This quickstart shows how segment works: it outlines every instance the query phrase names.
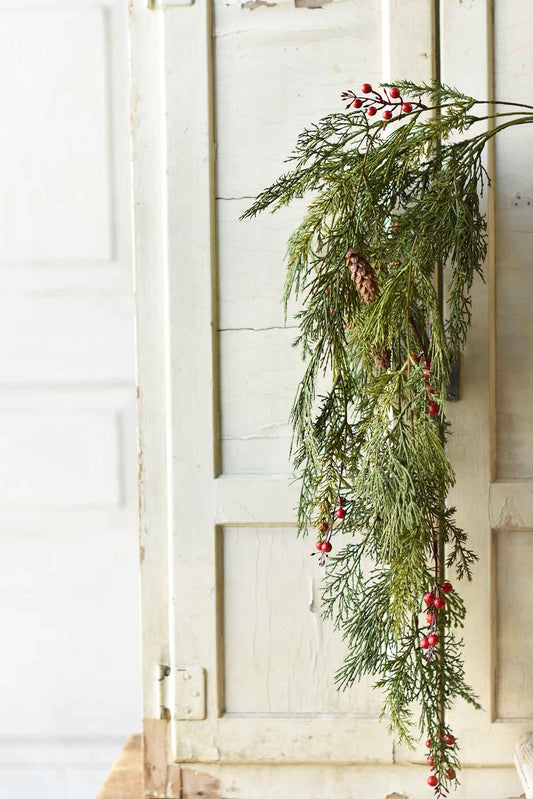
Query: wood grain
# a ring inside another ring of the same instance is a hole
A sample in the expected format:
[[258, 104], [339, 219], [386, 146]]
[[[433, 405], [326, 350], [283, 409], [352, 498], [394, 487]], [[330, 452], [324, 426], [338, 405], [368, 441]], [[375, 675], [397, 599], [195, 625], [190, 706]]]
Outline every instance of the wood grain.
[[114, 764], [109, 774], [97, 795], [95, 799], [142, 799], [143, 789], [142, 739], [141, 734], [136, 734], [129, 737], [121, 753]]

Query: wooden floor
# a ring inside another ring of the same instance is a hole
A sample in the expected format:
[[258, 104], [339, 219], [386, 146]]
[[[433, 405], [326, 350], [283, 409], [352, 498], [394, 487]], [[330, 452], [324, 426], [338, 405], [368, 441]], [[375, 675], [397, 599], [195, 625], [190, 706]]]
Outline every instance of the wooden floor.
[[122, 751], [97, 795], [95, 799], [142, 799], [142, 781], [143, 777], [142, 762], [142, 741], [140, 733], [129, 737]]

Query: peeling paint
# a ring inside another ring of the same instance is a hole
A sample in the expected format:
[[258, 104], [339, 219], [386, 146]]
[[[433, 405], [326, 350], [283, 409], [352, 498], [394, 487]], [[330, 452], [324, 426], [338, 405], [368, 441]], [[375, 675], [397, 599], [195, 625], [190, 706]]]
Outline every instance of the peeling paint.
[[247, 2], [241, 3], [241, 9], [247, 9], [252, 11], [259, 7], [274, 7], [278, 4], [275, 2], [267, 2], [267, 0], [247, 0]]
[[520, 528], [525, 526], [525, 523], [520, 512], [513, 496], [507, 496], [504, 502], [499, 516], [497, 528], [515, 529]]
[[321, 9], [322, 6], [332, 2], [332, 0], [295, 0], [295, 8]]

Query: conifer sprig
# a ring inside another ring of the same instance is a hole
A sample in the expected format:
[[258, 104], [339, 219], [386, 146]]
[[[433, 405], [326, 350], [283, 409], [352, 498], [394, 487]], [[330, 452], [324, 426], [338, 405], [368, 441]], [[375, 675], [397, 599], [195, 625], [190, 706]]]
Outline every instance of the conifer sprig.
[[[267, 209], [274, 211], [300, 197], [310, 197], [307, 211], [288, 241], [285, 304], [292, 296], [300, 302], [298, 346], [308, 364], [291, 409], [293, 465], [302, 483], [297, 523], [302, 534], [318, 527], [322, 562], [327, 559], [323, 587], [323, 607], [345, 639], [348, 655], [336, 678], [341, 688], [348, 688], [364, 674], [375, 675], [391, 731], [411, 746], [422, 732], [428, 738], [431, 784], [439, 797], [457, 782], [458, 746], [442, 715], [458, 696], [478, 708], [478, 700], [466, 682], [459, 633], [466, 611], [457, 591], [444, 595], [438, 540], [446, 547], [446, 565], [458, 579], [470, 579], [476, 558], [445, 499], [456, 478], [444, 448], [450, 430], [443, 413], [451, 366], [463, 350], [471, 318], [471, 291], [475, 275], [482, 276], [487, 247], [487, 225], [481, 199], [489, 180], [482, 158], [487, 141], [512, 126], [533, 123], [533, 106], [483, 103], [446, 85], [399, 82], [382, 86], [381, 94], [364, 84], [365, 96], [380, 97], [385, 121], [368, 116], [371, 103], [349, 91], [343, 96], [354, 104], [348, 112], [330, 114], [300, 134], [284, 175], [262, 192], [243, 216], [248, 219]], [[447, 311], [444, 319], [434, 280], [436, 262], [444, 266]], [[431, 623], [422, 617], [424, 592], [431, 604]], [[428, 638], [442, 636], [446, 628], [443, 644], [428, 645]], [[338, 529], [346, 536], [346, 545], [336, 548]]]

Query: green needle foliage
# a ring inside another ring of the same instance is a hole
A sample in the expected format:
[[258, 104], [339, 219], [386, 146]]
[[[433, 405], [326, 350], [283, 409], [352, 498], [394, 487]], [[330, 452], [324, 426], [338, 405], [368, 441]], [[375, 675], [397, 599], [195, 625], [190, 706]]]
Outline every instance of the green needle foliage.
[[[487, 105], [439, 83], [419, 85], [403, 81], [395, 84], [403, 96], [418, 98], [422, 106], [389, 122], [372, 121], [362, 109], [330, 114], [300, 134], [284, 175], [261, 193], [243, 217], [281, 208], [297, 198], [309, 197], [307, 211], [288, 241], [285, 301], [296, 296], [300, 304], [298, 345], [307, 364], [292, 407], [294, 467], [302, 485], [297, 520], [301, 534], [318, 525], [321, 538], [343, 534], [347, 543], [327, 558], [323, 592], [325, 613], [339, 629], [347, 644], [346, 660], [336, 677], [341, 688], [348, 688], [365, 674], [374, 675], [384, 696], [383, 715], [398, 738], [411, 746], [422, 733], [430, 740], [438, 796], [457, 780], [450, 771], [459, 769], [456, 744], [446, 745], [445, 711], [458, 696], [477, 707], [477, 699], [465, 680], [459, 636], [466, 610], [456, 591], [447, 596], [446, 608], [438, 612], [439, 645], [426, 652], [419, 648], [420, 637], [429, 633], [423, 610], [423, 592], [440, 594], [445, 564], [460, 579], [470, 579], [475, 557], [445, 500], [455, 478], [445, 450], [448, 426], [443, 412], [451, 367], [463, 349], [471, 319], [471, 289], [476, 273], [481, 276], [487, 249], [486, 222], [480, 199], [489, 182], [482, 159], [486, 142], [508, 127], [533, 122], [532, 106]], [[349, 248], [359, 251], [373, 268], [380, 288], [374, 302], [364, 302], [344, 261]], [[446, 316], [434, 282], [437, 263], [444, 269]], [[436, 419], [428, 413], [428, 381], [439, 409]], [[338, 496], [343, 498], [346, 518], [335, 523]], [[379, 368], [373, 355], [387, 352], [389, 368]], [[329, 390], [319, 391], [327, 375]]]

